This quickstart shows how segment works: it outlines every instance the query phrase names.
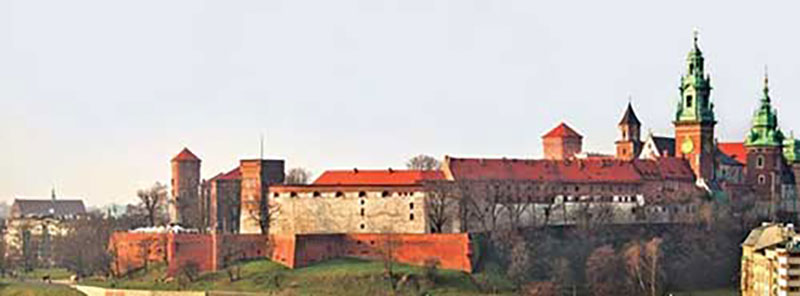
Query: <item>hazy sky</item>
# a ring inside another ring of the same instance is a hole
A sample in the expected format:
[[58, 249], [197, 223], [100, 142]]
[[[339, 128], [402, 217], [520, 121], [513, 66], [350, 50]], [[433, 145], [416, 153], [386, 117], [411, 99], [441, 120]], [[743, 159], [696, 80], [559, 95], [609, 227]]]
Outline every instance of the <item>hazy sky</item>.
[[540, 136], [563, 119], [584, 135], [584, 150], [612, 152], [618, 123], [630, 94], [645, 130], [670, 135], [679, 82], [694, 26], [700, 28], [700, 42], [712, 77], [720, 140], [742, 140], [760, 93], [764, 65], [768, 63], [773, 97], [784, 130], [800, 129], [800, 54], [798, 6], [791, 1], [599, 1], [409, 0], [397, 1], [363, 0], [156, 1], [0, 0], [0, 200], [10, 201], [16, 195], [47, 196], [52, 185], [63, 195], [84, 197], [90, 204], [133, 201], [136, 188], [170, 180], [169, 159], [186, 145], [201, 157], [204, 178], [234, 168], [240, 158], [258, 157], [260, 132], [266, 135], [266, 155], [286, 159], [288, 167], [303, 166], [317, 174], [326, 169], [403, 167], [404, 160], [415, 154], [466, 156], [540, 157]]

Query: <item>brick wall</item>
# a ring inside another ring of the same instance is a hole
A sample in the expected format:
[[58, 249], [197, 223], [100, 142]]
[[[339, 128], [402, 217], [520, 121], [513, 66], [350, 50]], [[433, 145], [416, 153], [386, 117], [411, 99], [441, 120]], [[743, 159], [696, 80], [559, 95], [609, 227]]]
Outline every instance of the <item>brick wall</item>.
[[132, 233], [119, 232], [112, 234], [109, 244], [109, 250], [117, 255], [112, 263], [112, 269], [119, 274], [124, 274], [128, 272], [144, 266], [146, 257], [148, 262], [164, 262], [167, 258], [167, 236], [164, 234], [140, 233]]
[[422, 266], [429, 260], [435, 260], [439, 262], [440, 268], [472, 272], [471, 257], [472, 253], [469, 234], [299, 234], [297, 235], [271, 236], [272, 257], [274, 261], [291, 268], [299, 268], [330, 259], [344, 257], [351, 257], [372, 260], [382, 260], [384, 254], [391, 253], [394, 261], [407, 264]]
[[396, 262], [422, 266], [429, 260], [437, 260], [440, 268], [472, 272], [471, 258], [472, 254], [469, 234], [314, 234], [280, 235], [253, 235], [181, 234], [156, 234], [119, 232], [113, 234], [110, 242], [111, 250], [118, 252], [112, 267], [118, 272], [122, 274], [143, 266], [142, 248], [148, 245], [150, 249], [147, 253], [151, 262], [167, 262], [169, 274], [174, 275], [187, 263], [192, 262], [198, 265], [200, 271], [215, 271], [236, 260], [269, 257], [275, 262], [291, 268], [296, 268], [335, 258], [352, 257], [370, 260], [380, 260], [389, 252]]

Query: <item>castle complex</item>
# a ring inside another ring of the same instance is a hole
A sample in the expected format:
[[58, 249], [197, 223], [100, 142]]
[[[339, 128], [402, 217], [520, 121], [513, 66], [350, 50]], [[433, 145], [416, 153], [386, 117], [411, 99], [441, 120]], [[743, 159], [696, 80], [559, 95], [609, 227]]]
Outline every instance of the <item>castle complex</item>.
[[[402, 234], [415, 235], [414, 240], [424, 245], [424, 235], [434, 233], [477, 233], [510, 226], [519, 228], [576, 225], [582, 223], [690, 223], [701, 201], [753, 202], [762, 217], [796, 219], [798, 211], [795, 204], [800, 183], [800, 147], [797, 140], [787, 136], [779, 129], [776, 109], [772, 108], [766, 75], [758, 108], [753, 115], [751, 129], [740, 141], [719, 142], [715, 135], [716, 116], [711, 95], [711, 78], [705, 71], [705, 61], [696, 36], [687, 56], [685, 74], [680, 78], [679, 95], [673, 122], [673, 136], [642, 135], [642, 123], [629, 103], [616, 127], [619, 132], [614, 155], [584, 152], [582, 146], [583, 136], [563, 122], [542, 136], [543, 159], [481, 158], [463, 158], [446, 156], [438, 170], [335, 170], [323, 172], [311, 185], [284, 185], [284, 160], [242, 160], [236, 168], [205, 181], [201, 180], [199, 158], [186, 149], [172, 160], [173, 173], [171, 210], [173, 222], [187, 225], [211, 234], [293, 236], [293, 249], [303, 236], [305, 249], [327, 236], [352, 235], [338, 239], [360, 245], [359, 235]], [[341, 254], [358, 254], [355, 248]], [[467, 266], [457, 259], [453, 266]]]

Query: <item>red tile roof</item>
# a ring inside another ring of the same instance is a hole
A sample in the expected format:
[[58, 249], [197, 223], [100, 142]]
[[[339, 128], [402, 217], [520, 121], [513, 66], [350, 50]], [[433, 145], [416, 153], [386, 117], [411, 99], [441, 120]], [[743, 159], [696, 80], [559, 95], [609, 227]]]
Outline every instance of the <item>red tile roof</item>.
[[583, 137], [563, 122], [541, 137], [544, 138], [564, 138], [568, 137], [577, 138], [581, 138]]
[[172, 159], [172, 161], [200, 161], [200, 159], [187, 148], [184, 148], [181, 152]]
[[622, 183], [635, 182], [653, 179], [668, 179], [693, 180], [694, 176], [687, 162], [681, 159], [669, 158], [654, 160], [638, 160], [630, 161], [602, 159], [550, 160], [502, 159], [470, 159], [448, 158], [446, 162], [454, 179], [493, 180], [523, 180], [553, 182], [618, 182]]
[[240, 180], [241, 178], [241, 171], [238, 166], [236, 168], [226, 173], [221, 173], [217, 175], [208, 181], [225, 180]]
[[352, 170], [339, 170], [325, 171], [312, 185], [412, 185], [417, 185], [426, 180], [444, 180], [444, 175], [441, 171], [405, 170], [363, 170], [356, 169]]
[[743, 142], [730, 142], [726, 143], [718, 143], [717, 148], [723, 153], [729, 156], [735, 160], [742, 164], [746, 164], [747, 158], [747, 151], [745, 147]]

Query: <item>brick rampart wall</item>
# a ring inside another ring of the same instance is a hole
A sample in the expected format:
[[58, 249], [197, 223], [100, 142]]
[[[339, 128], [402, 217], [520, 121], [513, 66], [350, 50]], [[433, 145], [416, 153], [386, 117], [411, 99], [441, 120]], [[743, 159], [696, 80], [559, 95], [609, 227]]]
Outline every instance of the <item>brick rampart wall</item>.
[[175, 275], [183, 265], [192, 262], [198, 265], [200, 271], [215, 271], [236, 260], [269, 257], [274, 261], [290, 268], [296, 268], [335, 258], [352, 257], [373, 260], [381, 260], [388, 252], [396, 262], [422, 266], [431, 259], [437, 261], [440, 268], [472, 272], [470, 241], [469, 234], [325, 234], [271, 235], [268, 240], [266, 235], [167, 234], [119, 233], [112, 234], [110, 250], [118, 252], [112, 267], [121, 274], [143, 266], [142, 246], [150, 246], [149, 257], [151, 262], [167, 262], [169, 274]]
[[167, 236], [163, 234], [141, 233], [129, 233], [119, 232], [113, 234], [110, 239], [109, 246], [109, 250], [116, 253], [115, 261], [112, 264], [112, 269], [120, 275], [144, 266], [146, 257], [148, 262], [164, 262], [167, 258]]

